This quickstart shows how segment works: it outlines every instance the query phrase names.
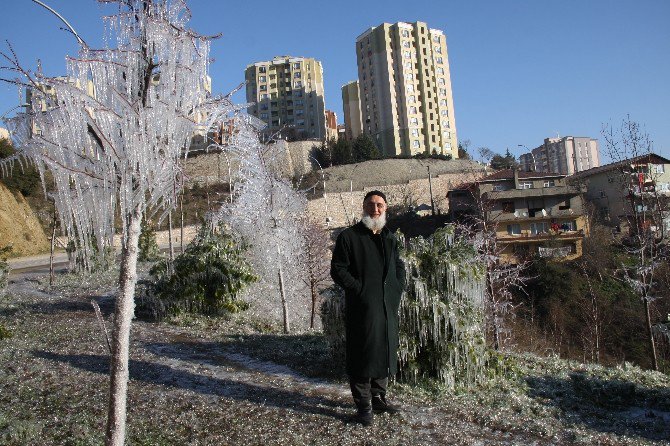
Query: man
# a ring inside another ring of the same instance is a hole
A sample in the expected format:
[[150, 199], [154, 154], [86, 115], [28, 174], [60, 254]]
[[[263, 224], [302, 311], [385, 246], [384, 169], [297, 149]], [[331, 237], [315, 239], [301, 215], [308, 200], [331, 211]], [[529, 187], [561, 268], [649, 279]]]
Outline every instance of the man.
[[377, 190], [366, 193], [363, 203], [363, 214], [360, 222], [346, 229], [338, 236], [331, 263], [331, 275], [334, 281], [345, 290], [346, 318], [346, 366], [353, 398], [358, 410], [355, 420], [366, 426], [371, 424], [374, 412], [379, 413], [384, 412], [395, 413], [399, 409], [387, 403], [386, 392], [388, 377], [397, 373], [398, 323], [398, 311], [401, 294], [405, 285], [405, 270], [400, 258], [396, 239], [385, 226], [387, 203], [385, 195]]

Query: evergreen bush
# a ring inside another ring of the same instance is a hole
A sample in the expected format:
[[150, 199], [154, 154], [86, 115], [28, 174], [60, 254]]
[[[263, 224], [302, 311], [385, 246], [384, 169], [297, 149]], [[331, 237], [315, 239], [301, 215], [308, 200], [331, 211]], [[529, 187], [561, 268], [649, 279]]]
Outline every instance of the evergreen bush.
[[204, 224], [195, 238], [186, 248], [184, 252], [175, 258], [172, 266], [166, 258], [158, 262], [150, 271], [156, 281], [144, 302], [154, 307], [150, 310], [158, 317], [183, 313], [198, 313], [208, 315], [216, 315], [227, 312], [234, 313], [248, 309], [248, 304], [238, 299], [237, 295], [248, 285], [258, 280], [247, 260], [242, 256], [247, 247], [246, 243], [237, 243], [232, 235], [221, 225], [214, 228]]
[[138, 261], [151, 262], [156, 261], [160, 259], [160, 250], [156, 240], [156, 231], [151, 221], [144, 220], [141, 227], [141, 231], [138, 242], [138, 247], [139, 251], [138, 256]]

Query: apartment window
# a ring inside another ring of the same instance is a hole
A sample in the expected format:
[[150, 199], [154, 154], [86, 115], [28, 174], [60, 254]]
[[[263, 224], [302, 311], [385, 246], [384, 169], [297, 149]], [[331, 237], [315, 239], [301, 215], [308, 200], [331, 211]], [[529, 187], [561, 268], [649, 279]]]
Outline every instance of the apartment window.
[[304, 101], [300, 99], [296, 99], [294, 102], [295, 105], [298, 106], [302, 106], [304, 102]]
[[409, 113], [412, 114], [416, 114], [417, 112], [417, 108], [413, 106], [412, 105], [409, 109]]
[[420, 146], [420, 142], [417, 140], [413, 140], [413, 147], [415, 148], [419, 148]]
[[298, 62], [294, 63], [293, 64], [293, 69], [300, 69], [300, 63]]
[[444, 110], [441, 110], [440, 114], [443, 116], [448, 116], [448, 110], [446, 109], [442, 109]]
[[261, 99], [264, 100], [269, 98], [267, 97], [269, 97], [267, 93], [265, 93], [261, 95]]
[[549, 223], [547, 222], [534, 222], [530, 224], [530, 230], [531, 234], [535, 235], [539, 234], [548, 233], [549, 231]]
[[407, 50], [403, 52], [403, 57], [406, 58], [411, 58], [411, 52], [408, 50]]
[[413, 125], [418, 125], [418, 119], [416, 117], [412, 117], [410, 120], [410, 124]]
[[450, 128], [450, 125], [448, 120], [443, 120], [441, 123], [443, 128]]
[[268, 106], [267, 103], [264, 103], [260, 105], [260, 109], [263, 110], [268, 110]]
[[569, 198], [559, 203], [559, 210], [565, 210], [570, 209], [570, 200]]
[[302, 109], [296, 109], [295, 112], [296, 115], [302, 115], [304, 114], [304, 110]]
[[259, 82], [266, 82], [266, 76], [259, 76]]
[[258, 72], [261, 73], [266, 73], [266, 67], [259, 67]]
[[507, 225], [507, 231], [509, 235], [521, 235], [521, 228], [520, 224], [509, 224], [511, 225]]
[[446, 139], [450, 138], [450, 132], [448, 131], [443, 131], [442, 133], [442, 137]]
[[444, 148], [447, 150], [451, 150], [452, 148], [452, 146], [450, 142], [446, 142], [444, 145]]
[[438, 74], [443, 75], [444, 73], [444, 68], [442, 67], [437, 67], [436, 71], [437, 73]]
[[533, 183], [531, 182], [520, 182], [519, 185], [519, 189], [532, 189], [533, 187]]
[[502, 191], [507, 190], [505, 186], [506, 185], [498, 184], [493, 186], [493, 191]]
[[439, 101], [439, 105], [442, 106], [446, 107], [447, 105], [447, 101], [446, 99], [442, 99]]
[[419, 130], [415, 128], [411, 130], [411, 135], [414, 137], [418, 137], [419, 135]]
[[434, 49], [435, 53], [441, 54], [442, 52], [442, 50], [440, 46], [435, 46]]
[[407, 85], [406, 89], [408, 93], [409, 92], [414, 92], [414, 86], [412, 85]]
[[438, 78], [438, 85], [445, 85], [446, 83], [445, 79], [443, 78]]
[[410, 48], [410, 46], [411, 46], [409, 41], [403, 41], [402, 44], [402, 46], [406, 48]]
[[261, 119], [266, 119], [268, 118], [268, 114], [266, 113], [261, 113], [260, 116]]
[[405, 29], [404, 28], [401, 32], [402, 37], [409, 37], [409, 31]]
[[301, 78], [301, 72], [295, 72], [294, 74], [294, 78]]
[[502, 211], [505, 213], [514, 213], [515, 211], [515, 205], [513, 201], [503, 201], [502, 204]]
[[408, 103], [416, 103], [416, 97], [415, 95], [412, 95], [408, 96]]
[[440, 88], [439, 90], [439, 94], [442, 96], [446, 96], [447, 94], [447, 90], [444, 88]]
[[302, 82], [300, 81], [296, 81], [294, 87], [295, 88], [301, 88], [302, 86]]
[[260, 91], [267, 91], [267, 85], [260, 85], [259, 88]]
[[273, 120], [272, 123], [273, 126], [278, 126], [279, 124], [279, 120]]
[[412, 63], [410, 62], [405, 62], [404, 64], [404, 68], [408, 70], [410, 70], [412, 67]]
[[435, 62], [438, 64], [443, 64], [443, 58], [441, 56], [437, 56], [439, 57], [436, 57]]
[[551, 187], [555, 187], [555, 181], [553, 180], [545, 180], [543, 184], [543, 187], [546, 188]]
[[577, 224], [575, 220], [571, 220], [573, 221], [562, 222], [560, 225], [560, 229], [564, 231], [577, 231]]
[[297, 119], [296, 122], [297, 125], [303, 126], [305, 122], [305, 120], [303, 119]]
[[439, 35], [435, 35], [434, 37], [433, 35], [433, 42], [437, 42], [435, 43], [439, 42]]
[[278, 112], [276, 111], [272, 111], [271, 114], [272, 117], [276, 117], [278, 116]]
[[661, 174], [665, 173], [664, 165], [662, 164], [658, 164], [654, 166], [654, 168], [656, 173]]

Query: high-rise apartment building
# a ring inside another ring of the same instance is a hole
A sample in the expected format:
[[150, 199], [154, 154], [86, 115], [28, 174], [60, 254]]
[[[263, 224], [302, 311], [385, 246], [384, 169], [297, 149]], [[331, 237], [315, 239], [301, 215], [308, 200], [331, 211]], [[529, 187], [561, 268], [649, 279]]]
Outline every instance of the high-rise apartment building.
[[330, 110], [325, 111], [326, 122], [326, 126], [327, 140], [338, 140], [337, 121], [337, 117], [336, 113]]
[[344, 116], [345, 126], [345, 134], [347, 140], [352, 141], [362, 134], [362, 126], [360, 102], [359, 87], [359, 81], [352, 81], [342, 86], [342, 96]]
[[431, 29], [423, 22], [407, 23], [400, 22], [393, 24], [384, 23], [366, 31], [357, 38], [356, 47], [362, 131], [373, 138], [385, 156], [408, 155], [434, 152], [458, 158], [455, 119], [446, 41], [446, 37], [441, 30]]
[[545, 138], [544, 143], [531, 151], [532, 152], [520, 155], [521, 171], [551, 172], [569, 175], [600, 166], [598, 139], [583, 137], [566, 136], [554, 138]]
[[269, 61], [258, 62], [247, 66], [245, 73], [247, 84], [246, 97], [248, 102], [254, 103], [247, 112], [267, 123], [266, 134], [282, 136], [299, 139], [326, 139], [326, 126], [323, 72], [321, 63], [313, 58], [278, 56]]

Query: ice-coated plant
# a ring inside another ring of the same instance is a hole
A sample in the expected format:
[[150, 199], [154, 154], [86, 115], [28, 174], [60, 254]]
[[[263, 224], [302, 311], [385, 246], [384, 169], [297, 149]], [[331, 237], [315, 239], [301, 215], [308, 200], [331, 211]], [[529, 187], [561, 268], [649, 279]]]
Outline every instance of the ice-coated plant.
[[[180, 185], [178, 159], [187, 149], [196, 128], [206, 117], [234, 110], [228, 98], [210, 97], [208, 72], [210, 38], [197, 35], [186, 27], [191, 14], [182, 0], [104, 0], [118, 5], [118, 13], [106, 18], [105, 48], [91, 49], [80, 40], [80, 54], [66, 59], [67, 75], [62, 77], [48, 77], [39, 71], [34, 73], [22, 67], [14, 53], [2, 53], [9, 70], [20, 76], [14, 82], [31, 89], [31, 102], [26, 112], [6, 121], [20, 157], [32, 160], [44, 181], [45, 171], [49, 170], [55, 181], [54, 199], [63, 227], [89, 264], [92, 260], [94, 239], [100, 254], [110, 245], [115, 229], [114, 215], [121, 216], [122, 257], [115, 311], [110, 372], [110, 399], [106, 437], [107, 445], [123, 445], [125, 437], [126, 403], [130, 325], [133, 316], [140, 225], [144, 216], [162, 210], [164, 215], [173, 207]], [[5, 166], [14, 159], [3, 160]]]
[[[485, 267], [473, 245], [464, 238], [456, 236], [454, 226], [449, 226], [437, 231], [428, 238], [418, 237], [410, 239], [407, 247], [401, 254], [407, 270], [407, 285], [400, 304], [399, 370], [402, 378], [411, 382], [424, 378], [433, 378], [450, 387], [469, 387], [484, 382], [488, 355], [485, 338]], [[321, 310], [324, 333], [334, 354], [342, 358], [344, 351], [344, 298], [342, 290], [336, 286], [325, 291]], [[397, 234], [401, 241], [404, 247], [404, 236]]]
[[279, 145], [261, 143], [257, 132], [265, 124], [250, 116], [238, 115], [231, 121], [235, 130], [228, 145], [221, 147], [239, 161], [239, 181], [235, 186], [235, 199], [221, 208], [216, 218], [226, 222], [234, 233], [241, 235], [250, 245], [248, 252], [253, 269], [260, 279], [249, 287], [241, 297], [251, 304], [250, 311], [257, 316], [274, 321], [281, 321], [285, 332], [289, 332], [292, 321], [299, 322], [301, 326], [308, 326], [310, 313], [310, 299], [302, 279], [306, 272], [304, 261], [305, 240], [301, 231], [301, 221], [305, 214], [307, 202], [304, 193], [293, 188], [290, 181], [281, 177], [279, 159], [283, 159], [284, 154], [278, 152]]

